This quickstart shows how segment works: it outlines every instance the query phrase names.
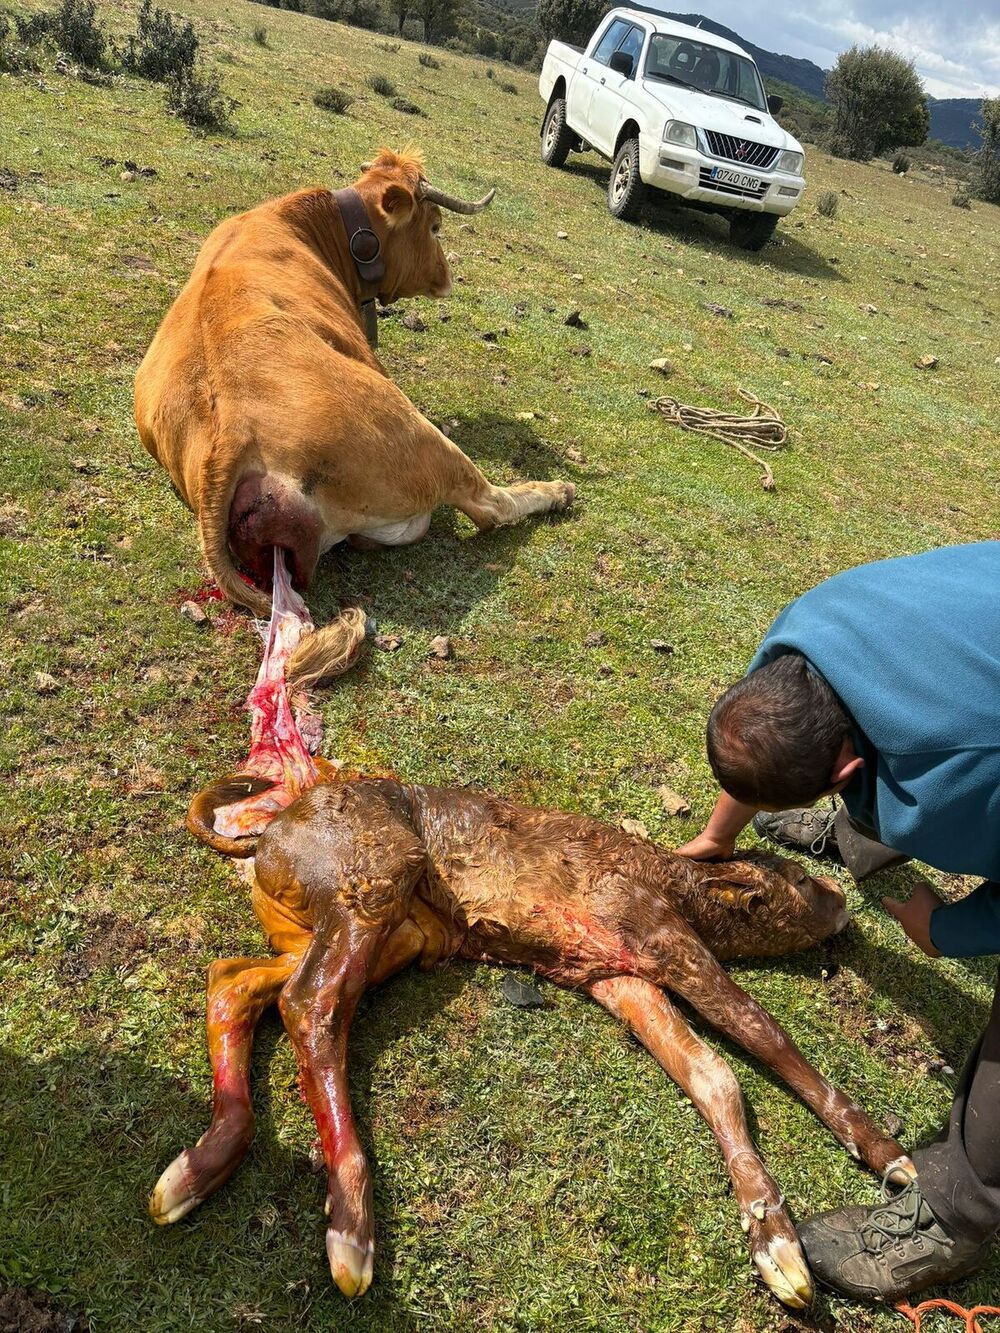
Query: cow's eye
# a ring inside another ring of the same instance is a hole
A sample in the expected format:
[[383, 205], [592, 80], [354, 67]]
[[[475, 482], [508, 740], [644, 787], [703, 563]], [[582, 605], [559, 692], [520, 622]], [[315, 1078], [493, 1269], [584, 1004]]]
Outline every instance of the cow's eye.
[[433, 223], [431, 230], [433, 235], [436, 236], [440, 233], [440, 223]]

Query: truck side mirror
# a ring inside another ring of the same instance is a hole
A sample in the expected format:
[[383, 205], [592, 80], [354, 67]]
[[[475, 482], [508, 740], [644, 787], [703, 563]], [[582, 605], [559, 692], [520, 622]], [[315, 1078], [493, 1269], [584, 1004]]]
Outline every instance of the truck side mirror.
[[767, 95], [767, 106], [768, 110], [771, 115], [777, 115], [781, 110], [784, 104], [784, 98], [779, 95]]
[[610, 69], [626, 78], [631, 78], [634, 66], [633, 58], [625, 52], [621, 51], [616, 51], [611, 56], [609, 62]]

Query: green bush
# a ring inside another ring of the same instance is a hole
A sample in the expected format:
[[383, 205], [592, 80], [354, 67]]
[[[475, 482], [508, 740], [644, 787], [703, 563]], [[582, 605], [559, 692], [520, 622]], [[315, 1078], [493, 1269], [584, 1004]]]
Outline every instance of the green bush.
[[34, 46], [46, 36], [51, 36], [61, 51], [82, 66], [92, 69], [103, 69], [106, 63], [107, 40], [96, 18], [96, 9], [93, 0], [63, 0], [58, 8], [50, 13], [42, 13], [16, 20], [18, 35], [25, 46]]
[[864, 161], [895, 148], [920, 145], [926, 140], [929, 121], [927, 100], [912, 61], [878, 46], [863, 48], [854, 46], [841, 54], [826, 81], [826, 94], [833, 107], [834, 120], [826, 147], [836, 156]]
[[384, 41], [375, 43], [377, 49], [390, 54], [397, 54], [400, 49], [400, 43]]
[[418, 58], [419, 64], [423, 67], [431, 69], [441, 69], [441, 64], [437, 59], [428, 53], [421, 52]]
[[509, 82], [499, 81], [498, 86], [501, 91], [510, 94], [517, 94], [518, 92], [517, 86]]
[[971, 205], [969, 193], [965, 189], [960, 187], [952, 196], [951, 203], [958, 208], [967, 209], [971, 209]]
[[256, 44], [265, 48], [268, 46], [268, 29], [262, 24], [256, 24], [253, 29], [253, 39]]
[[316, 91], [313, 96], [313, 103], [320, 108], [338, 114], [345, 114], [355, 99], [343, 89], [332, 86], [326, 86]]
[[[198, 46], [198, 39], [190, 21], [176, 21], [170, 13], [152, 5], [152, 0], [142, 0], [138, 15], [136, 32], [129, 37], [126, 45], [118, 54], [124, 68], [132, 74], [158, 82], [177, 81], [184, 75], [193, 75]], [[183, 99], [187, 93], [177, 94]], [[206, 76], [201, 76], [202, 84]]]
[[391, 105], [394, 109], [403, 113], [413, 115], [424, 116], [425, 114], [420, 107], [404, 96], [398, 96], [392, 99]]
[[556, 39], [578, 45], [588, 42], [597, 24], [609, 7], [605, 0], [537, 0], [536, 19], [546, 42]]
[[817, 204], [817, 211], [822, 217], [832, 218], [837, 215], [839, 204], [839, 196], [833, 190], [826, 190], [819, 198]]
[[900, 152], [893, 158], [892, 167], [895, 174], [905, 174], [910, 171], [912, 164], [911, 159], [904, 153]]
[[190, 69], [184, 68], [167, 80], [167, 109], [193, 128], [209, 130], [219, 130], [228, 128], [236, 103], [223, 93], [218, 75], [213, 72], [198, 68]]
[[983, 125], [981, 146], [974, 158], [971, 182], [971, 192], [976, 198], [996, 204], [1000, 203], [1000, 97], [983, 99], [982, 104]]
[[367, 84], [373, 91], [382, 96], [389, 98], [396, 96], [398, 91], [394, 83], [387, 77], [381, 74], [373, 74], [367, 78]]

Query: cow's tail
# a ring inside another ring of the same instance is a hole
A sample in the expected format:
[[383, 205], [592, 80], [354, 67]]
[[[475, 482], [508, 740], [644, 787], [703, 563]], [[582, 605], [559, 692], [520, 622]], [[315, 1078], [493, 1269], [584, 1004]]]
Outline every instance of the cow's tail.
[[[239, 479], [235, 464], [225, 461], [220, 466], [214, 458], [207, 468], [198, 518], [201, 543], [205, 559], [222, 592], [234, 603], [247, 607], [260, 618], [271, 616], [271, 599], [269, 594], [245, 581], [236, 568], [228, 542], [230, 510]], [[366, 636], [368, 621], [362, 608], [346, 608], [329, 624], [304, 635], [291, 655], [286, 668], [286, 678], [289, 689], [307, 689], [345, 673], [356, 659]]]

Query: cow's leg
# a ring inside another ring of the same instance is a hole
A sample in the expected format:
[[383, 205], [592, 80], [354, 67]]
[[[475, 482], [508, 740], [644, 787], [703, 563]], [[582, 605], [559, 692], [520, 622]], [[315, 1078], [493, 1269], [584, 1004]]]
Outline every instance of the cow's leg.
[[[373, 978], [380, 977], [379, 958], [392, 932], [382, 927], [365, 929], [353, 920], [342, 927], [335, 946], [315, 938], [280, 998], [280, 1011], [296, 1052], [303, 1090], [315, 1120], [328, 1173], [326, 1246], [331, 1272], [338, 1287], [348, 1298], [363, 1294], [372, 1280], [374, 1248], [371, 1181], [368, 1166], [356, 1131], [349, 1096], [347, 1062], [349, 1028], [360, 997]], [[400, 960], [387, 960], [395, 971]]]
[[916, 1174], [908, 1155], [852, 1100], [811, 1066], [785, 1031], [767, 1011], [736, 984], [695, 936], [679, 939], [673, 934], [661, 944], [654, 935], [647, 946], [669, 960], [652, 980], [682, 996], [714, 1027], [755, 1056], [782, 1078], [854, 1156], [880, 1175], [890, 1172], [893, 1179], [904, 1183]]
[[254, 1117], [250, 1095], [249, 1072], [255, 1026], [265, 1008], [276, 1001], [281, 989], [298, 964], [301, 954], [286, 953], [275, 959], [229, 959], [212, 963], [208, 975], [207, 1033], [214, 1085], [213, 1112], [210, 1127], [195, 1146], [182, 1152], [163, 1173], [150, 1198], [149, 1211], [156, 1222], [163, 1225], [177, 1221], [222, 1186], [245, 1158], [254, 1134]]
[[533, 514], [567, 509], [572, 503], [575, 495], [575, 488], [572, 483], [559, 481], [553, 482], [529, 481], [506, 487], [495, 487], [479, 472], [479, 485], [470, 485], [458, 494], [445, 497], [445, 502], [454, 505], [470, 518], [480, 531], [488, 531], [496, 527], [512, 525]]
[[811, 1277], [780, 1191], [756, 1152], [746, 1122], [741, 1089], [730, 1067], [693, 1033], [667, 997], [653, 984], [635, 977], [618, 977], [597, 982], [589, 988], [593, 997], [632, 1028], [638, 1038], [694, 1103], [719, 1142], [733, 1186], [754, 1263], [765, 1283], [780, 1301], [793, 1308], [804, 1308], [813, 1298]]

